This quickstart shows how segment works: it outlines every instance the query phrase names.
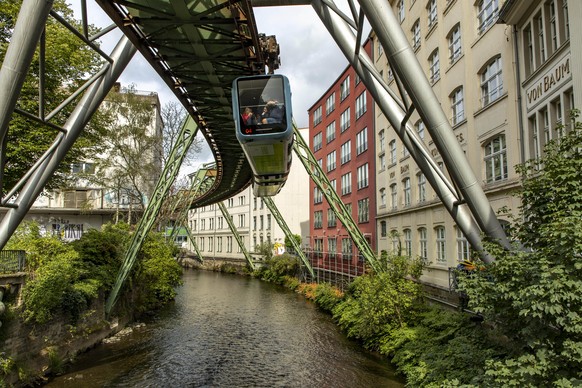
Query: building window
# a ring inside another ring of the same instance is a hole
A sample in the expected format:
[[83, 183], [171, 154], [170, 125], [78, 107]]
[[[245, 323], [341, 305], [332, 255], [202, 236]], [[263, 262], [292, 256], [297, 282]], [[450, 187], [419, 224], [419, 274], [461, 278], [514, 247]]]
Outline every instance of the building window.
[[367, 128], [365, 128], [356, 134], [356, 147], [357, 155], [361, 154], [368, 149], [367, 132]]
[[364, 91], [357, 97], [356, 102], [356, 120], [362, 116], [367, 110], [367, 103], [366, 92]]
[[399, 0], [397, 4], [397, 16], [400, 23], [402, 23], [405, 17], [405, 11], [404, 0]]
[[564, 0], [562, 8], [563, 8], [564, 21], [565, 33], [565, 40], [569, 39], [570, 37], [569, 19], [568, 6], [568, 0]]
[[379, 157], [379, 171], [384, 171], [386, 168], [386, 156], [383, 152]]
[[430, 55], [429, 59], [430, 79], [431, 83], [434, 83], [440, 79], [440, 69], [439, 58], [438, 49], [437, 49]]
[[[383, 53], [384, 52], [383, 47], [379, 40], [377, 40], [378, 50], [378, 57], [380, 57]], [[358, 83], [357, 81], [356, 84]]]
[[429, 0], [427, 7], [428, 21], [428, 27], [429, 29], [433, 27], [436, 24], [437, 20], [437, 1], [435, 0]]
[[344, 195], [351, 193], [351, 172], [350, 172], [343, 175], [342, 174], [341, 181], [341, 194]]
[[213, 237], [208, 237], [208, 252], [212, 252], [213, 251], [213, 247], [214, 243], [213, 245], [214, 240]]
[[335, 238], [328, 238], [328, 253], [334, 257], [337, 253], [337, 239]]
[[480, 34], [482, 33], [491, 25], [496, 21], [498, 14], [498, 0], [480, 0], [478, 8], [478, 29]]
[[460, 24], [457, 24], [451, 31], [448, 36], [449, 50], [449, 59], [451, 64], [455, 62], [461, 55], [462, 51], [461, 40], [461, 31]]
[[420, 48], [421, 40], [421, 39], [420, 18], [419, 19], [415, 21], [411, 30], [412, 34], [412, 44], [413, 50], [416, 50], [419, 46]]
[[508, 166], [506, 152], [506, 144], [504, 135], [499, 135], [484, 145], [485, 151], [485, 155], [484, 159], [486, 171], [486, 181], [489, 183], [507, 179], [508, 173]]
[[385, 188], [381, 188], [379, 191], [380, 203], [380, 207], [382, 207], [382, 208], [386, 206], [386, 190]]
[[396, 184], [392, 184], [390, 187], [391, 191], [391, 204], [392, 210], [396, 210], [397, 208], [397, 186]]
[[336, 122], [334, 121], [326, 127], [326, 143], [328, 144], [335, 139], [336, 135]]
[[417, 133], [421, 140], [424, 140], [425, 138], [425, 126], [422, 120], [418, 120], [415, 125], [415, 126]]
[[342, 238], [342, 258], [346, 260], [351, 260], [352, 256], [352, 243], [350, 238]]
[[204, 251], [205, 247], [205, 239], [204, 237], [200, 237], [199, 240], [199, 249], [200, 251]]
[[334, 179], [330, 181], [330, 184], [334, 191], [336, 191], [336, 179]]
[[327, 155], [327, 172], [334, 170], [336, 167], [336, 152], [335, 150], [333, 151]]
[[365, 199], [358, 200], [358, 222], [360, 223], [369, 222], [369, 198], [363, 198]]
[[350, 78], [348, 75], [341, 84], [340, 87], [340, 100], [342, 101], [349, 95], [350, 91]]
[[420, 228], [418, 229], [419, 241], [419, 256], [424, 259], [426, 260], [428, 257], [428, 248], [427, 229], [425, 228]]
[[437, 263], [446, 263], [446, 236], [445, 229], [442, 225], [435, 228], [436, 242], [436, 251], [437, 255], [436, 260]]
[[412, 233], [410, 229], [405, 229], [403, 230], [404, 240], [405, 256], [410, 257], [412, 257]]
[[317, 204], [322, 203], [323, 197], [322, 192], [316, 185], [314, 188], [314, 204]]
[[227, 245], [226, 252], [227, 252], [231, 253], [232, 251], [233, 241], [233, 237], [231, 236], [227, 236]]
[[556, 5], [554, 0], [548, 3], [549, 14], [550, 32], [550, 39], [552, 52], [555, 52], [557, 49], [559, 44], [558, 39], [556, 13]]
[[322, 216], [323, 212], [321, 211], [315, 211], [314, 214], [314, 227], [315, 229], [319, 229], [322, 228]]
[[390, 159], [390, 163], [395, 165], [397, 157], [396, 146], [396, 141], [394, 140], [392, 140], [389, 144]]
[[336, 221], [336, 215], [332, 208], [328, 208], [327, 211], [327, 223], [328, 227], [336, 227], [337, 222]]
[[368, 171], [368, 167], [369, 167], [368, 163], [365, 164], [357, 168], [357, 186], [358, 190], [363, 188], [368, 187], [368, 176], [369, 178]]
[[340, 129], [342, 133], [347, 130], [350, 126], [350, 109], [349, 107], [341, 114], [340, 121]]
[[386, 237], [387, 235], [387, 225], [386, 221], [381, 221], [380, 224], [380, 233], [381, 237]]
[[535, 23], [537, 24], [538, 46], [540, 54], [541, 63], [545, 62], [547, 58], [547, 54], [545, 45], [545, 41], [544, 22], [541, 12], [537, 15], [535, 19]]
[[501, 97], [503, 91], [502, 68], [502, 64], [501, 57], [498, 57], [487, 65], [481, 75], [482, 106], [485, 106]]
[[452, 114], [451, 122], [453, 126], [458, 124], [463, 121], [465, 117], [464, 114], [464, 107], [463, 88], [459, 87], [450, 95]]
[[460, 263], [462, 261], [469, 260], [470, 258], [470, 251], [469, 244], [465, 236], [461, 230], [460, 228], [456, 227], [457, 237], [456, 239], [457, 243], [457, 259]]
[[239, 214], [239, 227], [245, 227], [245, 218], [246, 214]]
[[404, 203], [405, 208], [411, 205], [411, 187], [410, 178], [406, 178], [402, 181], [403, 185]]
[[316, 134], [313, 139], [313, 148], [314, 152], [315, 152], [322, 148], [322, 133], [320, 132]]
[[329, 115], [335, 108], [335, 93], [334, 91], [326, 100], [326, 115]]
[[342, 165], [350, 161], [351, 159], [351, 140], [346, 141], [343, 145], [342, 143], [341, 149], [340, 160]]
[[417, 176], [418, 188], [418, 199], [419, 203], [422, 203], [426, 201], [426, 178], [424, 174], [420, 172]]
[[223, 237], [217, 237], [217, 252], [222, 252], [222, 245]]
[[315, 126], [322, 122], [322, 107], [320, 106], [314, 111], [313, 116], [313, 125]]
[[379, 152], [381, 152], [385, 151], [385, 130], [383, 129], [379, 131], [378, 135], [379, 141], [378, 139], [379, 147]]

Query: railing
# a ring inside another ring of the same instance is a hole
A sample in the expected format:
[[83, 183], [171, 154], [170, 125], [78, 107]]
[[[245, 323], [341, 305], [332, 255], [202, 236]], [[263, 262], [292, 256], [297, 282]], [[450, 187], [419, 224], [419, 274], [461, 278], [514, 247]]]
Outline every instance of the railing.
[[344, 291], [355, 277], [362, 275], [366, 272], [367, 267], [363, 257], [351, 254], [334, 253], [311, 250], [306, 250], [304, 252], [315, 274], [314, 278], [309, 280], [316, 283], [329, 283]]
[[10, 273], [19, 272], [24, 271], [26, 254], [24, 250], [2, 250], [0, 253], [0, 273]]

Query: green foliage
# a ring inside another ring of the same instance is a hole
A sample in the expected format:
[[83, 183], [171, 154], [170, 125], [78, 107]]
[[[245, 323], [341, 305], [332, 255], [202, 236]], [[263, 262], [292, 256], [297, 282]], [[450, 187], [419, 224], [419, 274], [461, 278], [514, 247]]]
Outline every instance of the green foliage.
[[332, 312], [334, 308], [343, 298], [343, 294], [338, 289], [327, 283], [319, 283], [315, 291], [315, 301], [319, 307], [323, 310], [328, 312]]
[[[291, 241], [290, 242], [289, 236], [286, 235], [285, 238], [284, 242], [285, 246], [287, 252], [294, 252], [294, 248]], [[301, 246], [302, 239], [301, 236], [302, 235], [294, 234], [293, 233], [292, 237], [296, 242], [298, 246]]]
[[[80, 85], [102, 64], [100, 56], [53, 18], [49, 17], [46, 24], [46, 51], [44, 81], [46, 112], [52, 111]], [[56, 134], [50, 127], [33, 122], [16, 113], [10, 122], [7, 134], [6, 149], [6, 166], [3, 178], [3, 195], [15, 184], [46, 150], [53, 141]], [[65, 186], [70, 174], [70, 163], [83, 160], [84, 156], [93, 154], [98, 144], [97, 129], [93, 126], [87, 126], [79, 139], [68, 153], [49, 183], [49, 188]], [[39, 109], [38, 87], [39, 83], [40, 55], [37, 48], [16, 105], [21, 109], [36, 114]], [[0, 63], [3, 62], [14, 28], [22, 0], [3, 0], [0, 9]], [[73, 25], [81, 29], [81, 23], [73, 19], [73, 14], [64, 0], [56, 0], [53, 5], [54, 9]], [[62, 124], [73, 108], [69, 105], [51, 121]], [[96, 33], [95, 27], [89, 25], [89, 34]]]
[[255, 252], [261, 255], [263, 259], [264, 260], [269, 260], [273, 257], [274, 245], [274, 244], [268, 241], [256, 245], [255, 248]]
[[515, 224], [513, 239], [527, 249], [506, 251], [491, 243], [486, 247], [498, 259], [492, 265], [460, 280], [460, 288], [469, 295], [470, 308], [481, 313], [499, 328], [500, 332], [509, 339], [505, 348], [505, 356], [498, 360], [492, 359], [487, 363], [485, 384], [492, 386], [545, 386], [580, 383], [582, 379], [582, 132], [579, 122], [571, 132], [546, 146], [544, 156], [539, 160], [530, 161], [517, 169], [523, 175], [521, 218], [526, 221]]
[[263, 280], [279, 284], [283, 284], [287, 276], [295, 276], [300, 268], [299, 259], [295, 256], [287, 254], [276, 256], [267, 261], [266, 266], [258, 271], [258, 276]]
[[422, 298], [422, 291], [420, 283], [410, 280], [410, 276], [416, 277], [421, 273], [423, 265], [421, 260], [398, 256], [389, 256], [384, 252], [381, 259], [381, 263], [385, 270], [377, 274], [360, 276], [353, 281], [344, 299], [333, 310], [334, 317], [338, 320], [340, 326], [347, 332], [348, 336], [361, 340], [367, 346], [371, 348], [377, 348], [381, 338], [404, 326], [410, 321], [414, 320], [418, 313]]

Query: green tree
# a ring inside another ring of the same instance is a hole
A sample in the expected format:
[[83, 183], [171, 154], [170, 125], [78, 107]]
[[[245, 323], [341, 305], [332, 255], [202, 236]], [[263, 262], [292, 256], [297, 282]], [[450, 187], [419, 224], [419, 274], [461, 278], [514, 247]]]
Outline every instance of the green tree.
[[129, 88], [121, 90], [114, 90], [109, 94], [94, 121], [102, 128], [101, 148], [95, 163], [96, 169], [95, 174], [86, 177], [93, 182], [103, 188], [106, 193], [115, 199], [119, 209], [122, 201], [126, 200], [129, 205], [128, 223], [131, 223], [133, 210], [143, 211], [159, 177], [161, 170], [161, 140], [162, 136], [159, 118], [159, 101], [156, 95], [145, 95], [137, 92], [133, 84]]
[[[94, 74], [103, 62], [94, 51], [53, 18], [49, 16], [46, 26], [46, 52], [44, 88], [46, 111], [50, 112], [69, 96], [73, 91], [87, 79], [88, 74]], [[49, 127], [27, 119], [14, 112], [7, 132], [4, 175], [2, 185], [3, 196], [39, 158], [53, 141], [57, 132]], [[71, 163], [84, 160], [85, 156], [95, 153], [99, 129], [89, 125], [64, 160], [47, 186], [51, 188], [67, 186]], [[30, 67], [17, 104], [17, 108], [35, 114], [39, 111], [39, 75], [40, 61], [38, 48]], [[22, 0], [3, 0], [0, 4], [0, 63], [3, 62], [14, 28]], [[74, 26], [81, 28], [81, 23], [75, 20], [71, 11], [64, 0], [55, 0], [53, 8]], [[73, 106], [69, 106], [50, 121], [58, 125], [63, 125]], [[90, 32], [94, 33], [97, 29], [89, 25]]]
[[[163, 159], [164, 165], [167, 164], [169, 155], [177, 140], [187, 116], [186, 110], [178, 103], [174, 101], [171, 101], [163, 105], [161, 112], [162, 120], [164, 124], [163, 129], [163, 137], [162, 141], [163, 149]], [[199, 137], [197, 137], [189, 149], [183, 161], [183, 167], [192, 166], [201, 150], [203, 140]]]
[[[294, 248], [291, 241], [290, 240], [289, 236], [285, 236], [285, 240], [284, 240], [286, 252], [294, 252]], [[298, 246], [301, 246], [302, 239], [300, 235], [296, 234], [293, 234], [292, 237], [296, 242]]]
[[513, 239], [519, 243], [514, 251], [506, 251], [490, 243], [488, 249], [498, 258], [494, 263], [461, 279], [460, 288], [469, 295], [469, 307], [480, 313], [501, 332], [500, 338], [505, 338], [505, 358], [490, 360], [487, 365], [485, 384], [489, 386], [568, 386], [582, 384], [582, 125], [578, 122], [571, 131], [557, 140], [548, 143], [541, 158], [529, 161], [517, 169], [523, 176], [523, 187], [520, 193], [522, 204], [520, 209], [522, 221], [515, 223]]

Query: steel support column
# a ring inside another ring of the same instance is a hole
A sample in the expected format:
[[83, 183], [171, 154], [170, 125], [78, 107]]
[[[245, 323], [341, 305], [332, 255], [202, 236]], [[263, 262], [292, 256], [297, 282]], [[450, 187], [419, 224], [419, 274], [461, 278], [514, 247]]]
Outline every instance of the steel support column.
[[360, 253], [375, 272], [380, 272], [381, 269], [374, 251], [372, 249], [345, 206], [336, 192], [331, 185], [329, 180], [317, 162], [313, 154], [299, 132], [294, 123], [295, 140], [293, 146], [294, 151], [301, 161], [313, 181], [322, 192], [330, 206], [342, 224], [346, 229], [350, 237], [358, 249]]
[[3, 191], [3, 183], [6, 146], [6, 135], [11, 117], [24, 82], [38, 43], [44, 30], [47, 19], [53, 4], [53, 0], [23, 0], [11, 39], [0, 70], [0, 196]]
[[273, 216], [283, 231], [300, 258], [309, 271], [313, 279], [315, 276], [313, 269], [307, 258], [299, 245], [295, 239], [292, 233], [284, 219], [278, 210], [272, 198], [270, 197], [262, 197], [263, 201], [267, 206]]
[[157, 217], [158, 212], [162, 205], [174, 181], [178, 174], [184, 158], [195, 138], [199, 128], [195, 120], [189, 116], [185, 122], [173, 146], [165, 166], [153, 192], [152, 197], [145, 210], [132, 237], [130, 244], [123, 263], [113, 288], [106, 302], [105, 310], [106, 314], [110, 314], [117, 300], [120, 291], [135, 263], [138, 253], [141, 248]]
[[236, 227], [226, 207], [223, 202], [219, 202], [218, 205], [231, 230], [245, 257], [249, 266], [253, 270], [255, 270], [253, 260], [251, 256], [246, 248], [242, 239], [238, 232]]
[[113, 51], [111, 56], [113, 63], [104, 65], [103, 74], [88, 88], [63, 127], [65, 131], [58, 133], [53, 144], [41, 159], [42, 163], [37, 163], [26, 180], [23, 187], [7, 212], [0, 223], [0, 248], [2, 248], [16, 229], [58, 166], [77, 139], [112, 87], [136, 51], [136, 49], [126, 37], [122, 37]]

